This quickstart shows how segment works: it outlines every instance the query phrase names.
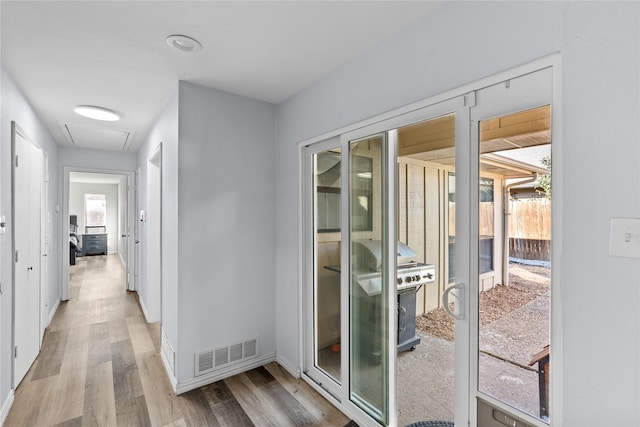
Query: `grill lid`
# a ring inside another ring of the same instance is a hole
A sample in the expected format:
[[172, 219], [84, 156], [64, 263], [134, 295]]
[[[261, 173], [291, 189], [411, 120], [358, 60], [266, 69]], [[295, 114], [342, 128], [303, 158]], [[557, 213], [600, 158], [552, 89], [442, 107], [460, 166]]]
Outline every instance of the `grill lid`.
[[[359, 270], [380, 271], [382, 266], [382, 244], [381, 240], [361, 240], [353, 242], [354, 246], [355, 264]], [[414, 263], [416, 262], [416, 254], [411, 248], [402, 242], [397, 241], [397, 262], [398, 266]]]

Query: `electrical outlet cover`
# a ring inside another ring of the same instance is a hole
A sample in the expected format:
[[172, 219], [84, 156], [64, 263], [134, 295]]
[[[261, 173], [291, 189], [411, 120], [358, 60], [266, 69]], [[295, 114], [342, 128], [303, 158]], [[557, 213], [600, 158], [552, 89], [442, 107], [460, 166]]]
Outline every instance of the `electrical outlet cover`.
[[610, 255], [615, 256], [623, 257], [640, 258], [640, 218], [610, 218]]

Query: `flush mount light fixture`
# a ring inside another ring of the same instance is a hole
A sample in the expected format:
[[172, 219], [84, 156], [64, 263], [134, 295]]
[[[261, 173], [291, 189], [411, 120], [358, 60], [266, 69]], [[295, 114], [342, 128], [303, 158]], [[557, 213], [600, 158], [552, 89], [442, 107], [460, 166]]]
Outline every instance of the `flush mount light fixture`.
[[112, 111], [102, 107], [93, 106], [89, 105], [79, 105], [74, 108], [75, 113], [82, 116], [96, 120], [107, 121], [116, 121], [120, 119], [120, 116], [116, 113]]
[[178, 34], [168, 36], [166, 40], [168, 45], [173, 48], [179, 50], [183, 52], [187, 52], [191, 53], [201, 51], [202, 47], [201, 43], [197, 40], [187, 36]]

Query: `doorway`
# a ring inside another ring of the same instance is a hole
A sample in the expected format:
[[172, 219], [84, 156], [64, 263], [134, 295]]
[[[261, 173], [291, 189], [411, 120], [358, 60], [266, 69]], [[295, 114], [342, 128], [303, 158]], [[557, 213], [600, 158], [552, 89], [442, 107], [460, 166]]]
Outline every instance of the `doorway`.
[[[75, 257], [112, 254], [118, 258], [125, 268], [126, 286], [130, 290], [135, 261], [133, 231], [135, 212], [134, 214], [133, 192], [134, 172], [96, 169], [64, 167], [63, 229], [68, 237], [62, 240], [63, 276], [61, 299], [67, 301], [70, 297], [69, 278]], [[102, 200], [96, 210], [89, 212], [87, 208], [95, 205], [97, 199]]]
[[[479, 324], [481, 293], [508, 284], [510, 237], [505, 209], [514, 188], [533, 183], [535, 177], [551, 172], [542, 165], [532, 165], [513, 155], [525, 148], [545, 145], [531, 136], [537, 131], [551, 135], [553, 69], [548, 66], [502, 75], [478, 84], [479, 89], [429, 105], [403, 109], [411, 112], [389, 117], [332, 138], [303, 146], [303, 292], [304, 378], [361, 424], [404, 425], [410, 422], [445, 419], [457, 425], [498, 425], [493, 413], [524, 426], [542, 425], [550, 419], [541, 412], [520, 407], [506, 397], [515, 388], [502, 387], [503, 395], [489, 392], [483, 377], [502, 375], [499, 369], [487, 374], [485, 328]], [[400, 345], [409, 318], [416, 319], [438, 309], [450, 317], [452, 326], [448, 343], [426, 337], [416, 330], [416, 353]], [[512, 115], [527, 111], [538, 113], [546, 108], [546, 129], [531, 129], [532, 119], [512, 135], [486, 136], [496, 118], [506, 123], [514, 121]], [[403, 276], [408, 261], [433, 268], [434, 276], [425, 281], [426, 274]], [[432, 357], [439, 342], [444, 348], [427, 369], [424, 358], [414, 357], [423, 348]], [[404, 290], [415, 281], [410, 303], [406, 305]], [[403, 406], [417, 410], [416, 418], [405, 418]], [[528, 373], [545, 374], [534, 367]], [[404, 362], [413, 358], [419, 366]], [[403, 258], [407, 246], [410, 260]], [[415, 311], [408, 316], [407, 306]]]

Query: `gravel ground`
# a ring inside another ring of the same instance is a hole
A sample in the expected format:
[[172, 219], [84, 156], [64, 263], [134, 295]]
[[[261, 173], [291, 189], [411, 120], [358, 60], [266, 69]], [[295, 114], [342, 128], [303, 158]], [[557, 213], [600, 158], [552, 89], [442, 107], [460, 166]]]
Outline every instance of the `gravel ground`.
[[[550, 286], [550, 268], [511, 263], [509, 269], [509, 286], [498, 285], [490, 290], [480, 294], [480, 325], [484, 326], [497, 320], [516, 309], [521, 307], [547, 292]], [[442, 309], [436, 309], [416, 319], [416, 327], [422, 331], [450, 341], [454, 340], [454, 319]]]

